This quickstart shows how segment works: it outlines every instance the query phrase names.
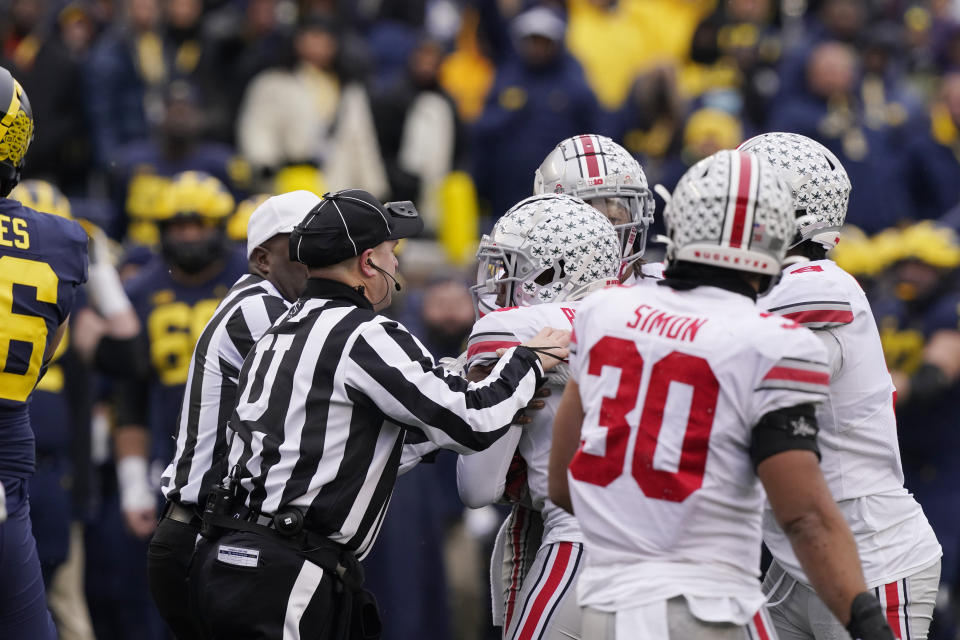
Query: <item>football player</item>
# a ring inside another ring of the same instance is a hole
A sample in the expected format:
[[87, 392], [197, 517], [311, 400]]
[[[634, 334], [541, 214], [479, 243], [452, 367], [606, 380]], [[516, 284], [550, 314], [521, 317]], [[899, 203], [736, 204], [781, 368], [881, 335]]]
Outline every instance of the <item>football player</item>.
[[[30, 422], [36, 438], [37, 469], [30, 481], [33, 528], [47, 592], [51, 591], [55, 571], [67, 558], [68, 552], [83, 553], [79, 542], [70, 550], [73, 490], [85, 485], [82, 476], [90, 470], [85, 466], [74, 469], [72, 464], [89, 458], [89, 448], [83, 437], [84, 430], [89, 431], [88, 416], [83, 416], [90, 390], [87, 365], [109, 361], [112, 355], [130, 350], [130, 341], [139, 329], [139, 324], [115, 269], [109, 259], [109, 241], [101, 230], [84, 220], [80, 224], [90, 237], [90, 262], [87, 284], [77, 291], [69, 324], [34, 391], [30, 405]], [[10, 193], [10, 198], [31, 209], [72, 220], [70, 202], [57, 186], [43, 180], [23, 180]], [[51, 595], [49, 603], [59, 625], [67, 621], [64, 598]], [[79, 591], [71, 592], [61, 588], [60, 594], [82, 597]]]
[[642, 259], [645, 250], [648, 230], [653, 221], [654, 201], [642, 168], [626, 149], [604, 136], [589, 134], [575, 136], [562, 140], [548, 155], [535, 173], [534, 194], [563, 193], [580, 198], [605, 215], [614, 225], [620, 238], [622, 260], [620, 278], [623, 284], [632, 284], [647, 278], [657, 279], [662, 277], [662, 263], [645, 263]]
[[570, 377], [556, 416], [550, 462], [549, 496], [555, 503], [575, 513], [583, 531], [586, 560], [578, 585], [585, 637], [598, 640], [634, 638], [773, 638], [762, 608], [764, 601], [758, 580], [764, 491], [820, 596], [859, 640], [893, 638], [879, 603], [864, 582], [853, 538], [829, 493], [818, 466], [816, 405], [825, 399], [830, 385], [826, 349], [816, 337], [790, 320], [757, 310], [754, 299], [776, 280], [794, 227], [790, 190], [766, 160], [746, 152], [722, 151], [695, 164], [681, 179], [664, 211], [670, 241], [662, 286], [614, 288], [594, 294], [582, 304], [575, 319], [576, 354], [571, 353]]
[[[227, 291], [247, 269], [246, 257], [226, 236], [225, 223], [234, 210], [234, 199], [219, 180], [200, 172], [184, 172], [175, 176], [170, 185], [153, 204], [151, 219], [156, 220], [161, 236], [161, 250], [126, 285], [126, 292], [142, 324], [141, 357], [150, 363], [145, 376], [132, 374], [115, 379], [117, 429], [114, 438], [118, 495], [111, 492], [104, 497], [103, 514], [88, 530], [88, 562], [101, 562], [111, 570], [95, 578], [98, 586], [87, 593], [96, 630], [110, 625], [126, 637], [148, 636], [147, 627], [158, 630], [164, 627], [147, 591], [146, 540], [155, 529], [160, 498], [159, 485], [162, 469], [173, 458], [177, 420], [196, 340]], [[122, 514], [122, 522], [117, 522], [113, 514]]]
[[[70, 557], [83, 553], [83, 523], [73, 521], [74, 505], [87, 505], [91, 449], [88, 399], [96, 384], [90, 374], [92, 366], [98, 373], [128, 374], [115, 368], [118, 362], [130, 360], [140, 325], [113, 264], [111, 242], [102, 230], [86, 220], [77, 220], [88, 234], [90, 260], [87, 283], [77, 291], [68, 327], [35, 389], [30, 406], [30, 421], [36, 437], [37, 470], [30, 482], [33, 527], [51, 611], [62, 636], [91, 626], [83, 593], [83, 573], [58, 568]], [[9, 197], [32, 209], [73, 220], [70, 202], [55, 184], [31, 178], [20, 182]]]
[[[546, 407], [531, 413], [532, 424], [525, 428], [513, 426], [510, 433], [484, 452], [458, 458], [458, 487], [464, 503], [477, 508], [506, 498], [520, 503], [501, 530], [500, 544], [507, 546], [494, 557], [491, 586], [497, 601], [495, 624], [504, 626], [504, 638], [580, 638], [580, 617], [573, 590], [582, 556], [582, 539], [575, 519], [552, 504], [547, 497], [547, 467], [553, 418], [566, 375], [562, 364], [549, 374], [547, 386], [557, 392], [542, 402]], [[468, 379], [484, 379], [498, 358], [497, 351], [520, 344], [546, 327], [570, 328], [581, 299], [595, 289], [618, 283], [622, 248], [614, 227], [600, 212], [575, 197], [548, 194], [524, 199], [503, 215], [478, 251], [479, 265], [477, 290], [496, 297], [498, 310], [479, 318], [468, 341], [467, 362]], [[506, 560], [506, 572], [500, 566], [499, 554]], [[523, 550], [521, 538], [531, 540]], [[541, 536], [534, 539], [532, 525]]]
[[[792, 191], [796, 225], [787, 256], [799, 256], [810, 260], [784, 268], [780, 283], [759, 301], [762, 307], [812, 329], [828, 351], [831, 378], [828, 396], [817, 410], [822, 455], [821, 468], [831, 493], [855, 537], [867, 585], [878, 594], [897, 637], [917, 639], [927, 636], [939, 583], [941, 547], [920, 506], [904, 486], [894, 409], [894, 386], [886, 366], [880, 337], [868, 299], [855, 279], [825, 256], [837, 243], [845, 218], [851, 185], [843, 166], [829, 150], [807, 137], [790, 133], [765, 133], [743, 143], [739, 148], [769, 160]], [[781, 639], [842, 637], [842, 625], [818, 597], [773, 512], [768, 508], [764, 515], [764, 541], [775, 558], [764, 581], [764, 591], [770, 598], [770, 613]]]
[[234, 209], [234, 200], [221, 182], [209, 175], [191, 171], [178, 174], [163, 199], [156, 203], [161, 239], [161, 254], [153, 258], [127, 285], [127, 292], [144, 328], [151, 366], [150, 380], [123, 382], [118, 399], [117, 463], [123, 509], [127, 526], [138, 537], [147, 537], [156, 525], [154, 513], [158, 496], [156, 482], [146, 484], [148, 460], [166, 463], [173, 457], [172, 435], [176, 432], [177, 416], [196, 338], [225, 294], [237, 279], [246, 272], [246, 260], [241, 252], [235, 252], [225, 232], [225, 223]]
[[[626, 285], [662, 277], [662, 263], [646, 263], [641, 259], [645, 250], [648, 230], [653, 221], [654, 202], [644, 173], [638, 162], [622, 147], [606, 137], [590, 134], [576, 136], [563, 140], [547, 156], [535, 173], [533, 192], [537, 195], [554, 193], [570, 195], [582, 199], [606, 216], [615, 227], [621, 244], [621, 257], [620, 281]], [[497, 308], [492, 295], [486, 294], [477, 298], [478, 318]], [[484, 236], [481, 242], [488, 241], [490, 237]]]
[[27, 484], [35, 469], [35, 442], [29, 416], [29, 404], [38, 380], [42, 377], [65, 332], [78, 287], [87, 280], [87, 236], [78, 223], [58, 216], [34, 211], [7, 197], [19, 181], [23, 162], [34, 133], [34, 120], [26, 92], [5, 68], [0, 68], [0, 157], [0, 484], [5, 489], [8, 519], [0, 525], [0, 638], [56, 638], [56, 631], [47, 607], [36, 545], [32, 534]]
[[[608, 218], [618, 233], [621, 250], [620, 282], [628, 285], [654, 282], [662, 276], [663, 264], [642, 261], [649, 228], [653, 221], [654, 202], [642, 167], [625, 149], [607, 137], [590, 134], [575, 136], [561, 141], [547, 156], [535, 173], [534, 194], [562, 193], [581, 198]], [[520, 502], [514, 502], [510, 516], [502, 525], [496, 538], [491, 566], [493, 585], [494, 621], [498, 625], [504, 618], [504, 599], [511, 601], [516, 595], [525, 574], [531, 567], [536, 551], [540, 546], [543, 523], [538, 510], [528, 510]], [[476, 297], [477, 316], [481, 317], [497, 308], [494, 294], [482, 293]]]

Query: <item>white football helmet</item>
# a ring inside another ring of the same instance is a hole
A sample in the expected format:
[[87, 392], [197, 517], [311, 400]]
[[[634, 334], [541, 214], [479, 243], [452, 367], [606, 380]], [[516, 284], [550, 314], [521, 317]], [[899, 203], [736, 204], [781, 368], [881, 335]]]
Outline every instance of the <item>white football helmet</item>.
[[821, 144], [805, 136], [793, 133], [773, 132], [756, 136], [742, 143], [738, 149], [762, 156], [774, 166], [791, 189], [794, 202], [796, 235], [789, 246], [794, 246], [805, 240], [811, 240], [831, 249], [839, 242], [840, 232], [844, 223], [851, 189], [851, 183], [844, 168], [836, 156]]
[[795, 233], [791, 191], [770, 163], [764, 158], [747, 152], [724, 150], [716, 153], [698, 162], [683, 175], [664, 210], [665, 223], [670, 240], [667, 251], [667, 262], [686, 261], [774, 276], [778, 276], [788, 246]]
[[608, 137], [589, 134], [571, 137], [560, 142], [546, 158], [535, 173], [534, 194], [562, 193], [578, 197], [599, 210], [613, 223], [620, 237], [623, 269], [642, 256], [646, 245], [647, 230], [653, 221], [654, 201], [641, 165], [623, 148]]
[[497, 307], [522, 306], [577, 299], [598, 288], [617, 283], [620, 264], [620, 247], [616, 231], [607, 218], [594, 208], [576, 198], [560, 194], [548, 194], [530, 197], [514, 205], [496, 224], [491, 234], [482, 238], [477, 256], [479, 261], [477, 283], [472, 289], [481, 315]]

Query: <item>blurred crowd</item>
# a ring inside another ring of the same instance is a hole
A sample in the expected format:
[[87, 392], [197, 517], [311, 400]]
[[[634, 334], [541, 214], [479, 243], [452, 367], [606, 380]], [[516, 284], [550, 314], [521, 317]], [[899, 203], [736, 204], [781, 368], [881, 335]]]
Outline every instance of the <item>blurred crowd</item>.
[[[64, 638], [157, 639], [167, 637], [146, 590], [145, 555], [152, 524], [125, 520], [110, 436], [119, 425], [136, 424], [149, 429], [154, 483], [171, 456], [180, 400], [195, 339], [228, 288], [247, 267], [235, 244], [245, 241], [246, 218], [265, 195], [303, 188], [318, 193], [349, 187], [366, 189], [382, 200], [413, 200], [427, 223], [423, 237], [407, 241], [400, 258], [406, 293], [391, 311], [439, 357], [459, 355], [475, 317], [467, 286], [478, 239], [508, 207], [531, 193], [535, 169], [558, 141], [581, 132], [608, 135], [638, 157], [650, 183], [671, 188], [692, 163], [765, 130], [793, 131], [818, 139], [841, 159], [853, 184], [845, 235], [835, 254], [842, 266], [858, 276], [874, 304], [889, 368], [898, 383], [897, 407], [906, 486], [917, 495], [944, 547], [943, 584], [933, 638], [956, 638], [960, 466], [953, 461], [960, 444], [960, 270], [960, 3], [944, 0], [22, 0], [0, 0], [0, 62], [21, 82], [32, 104], [37, 129], [23, 177], [33, 180], [14, 195], [41, 211], [68, 205], [73, 216], [102, 231], [94, 259], [116, 263], [140, 327], [142, 358], [136, 371], [118, 371], [88, 358], [91, 314], [75, 313], [70, 335], [32, 400], [39, 466], [31, 487], [35, 533], [57, 623]], [[370, 588], [380, 597], [387, 638], [491, 638], [485, 548], [501, 516], [492, 508], [466, 511], [457, 498], [452, 455], [400, 479], [376, 549], [365, 563]], [[944, 378], [911, 390], [907, 381], [931, 363]], [[201, 223], [170, 223], [184, 209], [199, 214]], [[653, 233], [662, 231], [659, 202]]]

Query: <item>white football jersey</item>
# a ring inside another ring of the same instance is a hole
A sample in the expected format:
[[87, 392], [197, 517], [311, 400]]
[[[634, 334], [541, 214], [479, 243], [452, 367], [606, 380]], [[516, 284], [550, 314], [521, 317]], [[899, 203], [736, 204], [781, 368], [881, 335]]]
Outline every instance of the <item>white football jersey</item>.
[[[871, 585], [890, 583], [934, 562], [941, 554], [940, 546], [919, 504], [904, 487], [894, 409], [894, 387], [886, 366], [876, 322], [864, 292], [854, 278], [828, 259], [787, 267], [780, 282], [758, 305], [814, 330], [830, 352], [831, 380], [828, 399], [817, 408], [822, 472], [855, 537], [867, 583]], [[764, 540], [779, 563], [796, 579], [809, 583], [787, 539], [769, 509], [764, 514]]]
[[[557, 541], [582, 542], [582, 537], [575, 518], [555, 505], [548, 497], [547, 475], [553, 423], [569, 370], [567, 365], [560, 364], [547, 374], [547, 386], [551, 387], [553, 393], [546, 398], [544, 409], [530, 413], [532, 423], [524, 427], [520, 433], [517, 449], [526, 464], [527, 483], [532, 506], [542, 514], [544, 532], [541, 544], [546, 545]], [[515, 346], [529, 340], [546, 327], [570, 330], [577, 310], [582, 301], [563, 302], [502, 309], [484, 316], [475, 324], [468, 342], [468, 369], [475, 364], [489, 364], [497, 360], [497, 349]], [[470, 455], [471, 461], [482, 459], [486, 452]], [[492, 455], [504, 455], [494, 448]]]
[[574, 321], [575, 344], [571, 353], [571, 378], [577, 380], [585, 416], [580, 445], [568, 471], [574, 509], [585, 539], [586, 566], [579, 583], [580, 604], [608, 611], [625, 610], [683, 594], [701, 619], [746, 624], [763, 603], [759, 582], [761, 523], [764, 495], [749, 452], [753, 427], [770, 411], [824, 400], [830, 379], [825, 348], [811, 332], [784, 318], [760, 312], [749, 297], [710, 286], [683, 291], [657, 287], [621, 287], [596, 293], [583, 302]]

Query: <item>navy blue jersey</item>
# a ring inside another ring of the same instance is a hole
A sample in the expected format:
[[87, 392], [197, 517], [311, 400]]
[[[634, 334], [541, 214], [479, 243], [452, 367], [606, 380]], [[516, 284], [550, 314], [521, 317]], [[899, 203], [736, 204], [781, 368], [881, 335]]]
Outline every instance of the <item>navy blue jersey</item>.
[[70, 384], [78, 382], [76, 378], [70, 378], [68, 372], [75, 372], [77, 365], [77, 356], [71, 345], [74, 320], [79, 312], [88, 305], [84, 289], [80, 288], [77, 293], [73, 307], [70, 323], [60, 343], [49, 362], [46, 371], [37, 384], [29, 408], [30, 421], [36, 440], [36, 450], [42, 454], [62, 454], [69, 457], [71, 443], [75, 430], [76, 412], [72, 404], [72, 398], [69, 392]]
[[166, 463], [173, 457], [177, 420], [192, 359], [193, 349], [202, 331], [222, 299], [240, 276], [247, 272], [247, 260], [243, 251], [227, 255], [225, 267], [207, 282], [188, 286], [174, 280], [161, 256], [153, 257], [127, 286], [127, 293], [141, 321], [149, 351], [150, 373], [145, 415], [140, 417], [150, 429], [152, 447], [151, 458]]
[[37, 212], [7, 198], [0, 198], [0, 473], [20, 477], [28, 477], [34, 469], [34, 440], [29, 421], [28, 403], [43, 371], [44, 356], [50, 349], [58, 328], [70, 314], [77, 288], [87, 279], [87, 236], [78, 223], [53, 215]]

